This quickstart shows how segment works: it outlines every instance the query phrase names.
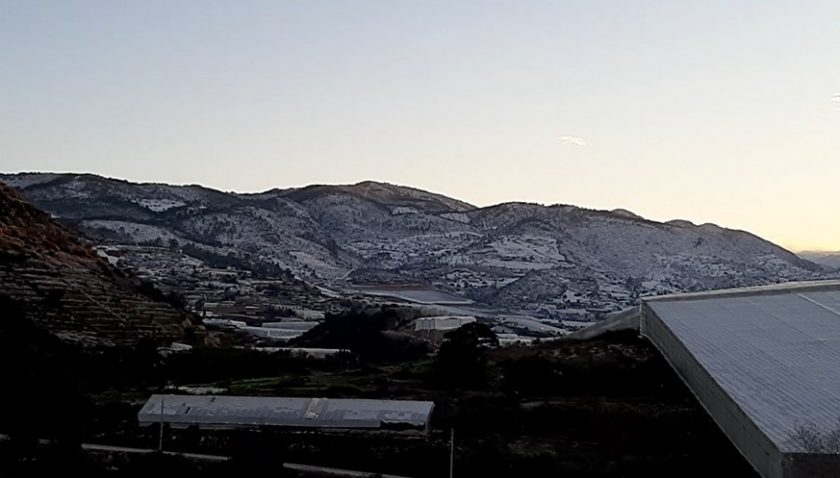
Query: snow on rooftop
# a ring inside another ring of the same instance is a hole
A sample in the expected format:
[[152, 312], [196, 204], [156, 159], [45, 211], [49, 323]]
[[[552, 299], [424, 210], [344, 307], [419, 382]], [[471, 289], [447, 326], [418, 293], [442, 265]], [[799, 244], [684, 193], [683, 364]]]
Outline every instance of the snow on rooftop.
[[659, 301], [692, 300], [707, 298], [741, 296], [757, 296], [779, 294], [785, 294], [794, 292], [829, 290], [840, 290], [840, 280], [816, 280], [812, 281], [799, 281], [760, 286], [723, 289], [684, 293], [679, 293], [656, 296], [642, 297], [645, 302]]
[[439, 317], [423, 317], [416, 319], [414, 323], [416, 331], [423, 330], [453, 330], [469, 323], [476, 322], [476, 318], [472, 316], [441, 316]]
[[[824, 281], [674, 296], [644, 301], [646, 305], [717, 384], [782, 453], [802, 452], [802, 446], [793, 439], [793, 435], [801, 426], [811, 426], [825, 434], [836, 427], [840, 414], [840, 281]], [[662, 352], [671, 360], [676, 352], [667, 348]], [[657, 327], [653, 322], [641, 329]]]
[[271, 426], [337, 428], [380, 428], [384, 425], [406, 425], [423, 428], [429, 423], [434, 403], [426, 401], [312, 398], [231, 396], [212, 395], [204, 396], [176, 395], [156, 395], [151, 396], [138, 414], [139, 423], [147, 425], [163, 421], [174, 425], [241, 426]]

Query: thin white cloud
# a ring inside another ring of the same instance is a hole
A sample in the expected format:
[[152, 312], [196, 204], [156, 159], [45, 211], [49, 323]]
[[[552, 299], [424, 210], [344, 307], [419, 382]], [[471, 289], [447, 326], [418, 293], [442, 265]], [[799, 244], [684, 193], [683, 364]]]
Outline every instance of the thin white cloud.
[[558, 138], [560, 142], [577, 146], [584, 147], [588, 145], [587, 141], [580, 137], [576, 136], [570, 136], [561, 136]]
[[833, 95], [831, 100], [834, 106], [834, 110], [840, 111], [840, 92], [838, 92]]

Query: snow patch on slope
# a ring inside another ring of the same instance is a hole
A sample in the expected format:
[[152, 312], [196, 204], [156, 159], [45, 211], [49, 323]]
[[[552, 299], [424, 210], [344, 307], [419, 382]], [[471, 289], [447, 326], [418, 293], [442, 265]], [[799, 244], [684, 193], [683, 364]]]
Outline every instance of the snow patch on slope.
[[163, 212], [173, 208], [185, 206], [187, 204], [182, 201], [167, 199], [137, 199], [132, 201], [154, 212]]

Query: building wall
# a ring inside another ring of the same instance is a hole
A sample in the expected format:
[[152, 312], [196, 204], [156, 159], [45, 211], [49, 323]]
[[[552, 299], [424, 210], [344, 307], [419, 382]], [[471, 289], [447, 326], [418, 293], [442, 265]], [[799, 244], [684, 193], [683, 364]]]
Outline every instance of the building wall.
[[840, 466], [840, 455], [815, 454], [800, 453], [796, 454], [786, 454], [784, 464], [784, 476], [787, 478], [837, 478], [837, 471]]

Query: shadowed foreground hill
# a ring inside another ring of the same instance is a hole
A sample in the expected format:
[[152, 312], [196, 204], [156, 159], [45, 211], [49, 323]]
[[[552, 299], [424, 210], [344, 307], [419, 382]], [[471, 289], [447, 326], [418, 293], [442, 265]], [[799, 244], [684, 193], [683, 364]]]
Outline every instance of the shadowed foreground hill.
[[0, 295], [5, 300], [18, 305], [32, 323], [65, 341], [86, 346], [130, 346], [145, 338], [158, 343], [194, 339], [201, 328], [193, 323], [194, 318], [184, 311], [144, 294], [134, 281], [96, 255], [92, 248], [84, 244], [72, 233], [58, 224], [46, 213], [28, 204], [10, 188], [0, 183]]

